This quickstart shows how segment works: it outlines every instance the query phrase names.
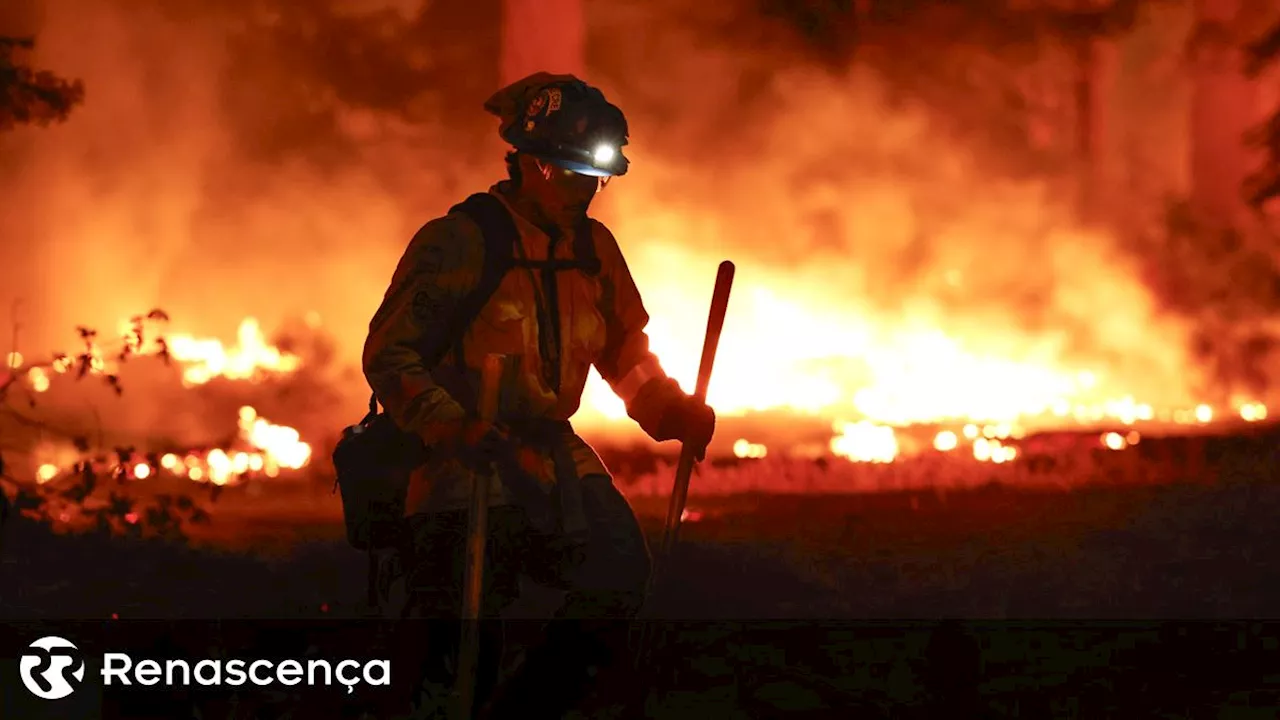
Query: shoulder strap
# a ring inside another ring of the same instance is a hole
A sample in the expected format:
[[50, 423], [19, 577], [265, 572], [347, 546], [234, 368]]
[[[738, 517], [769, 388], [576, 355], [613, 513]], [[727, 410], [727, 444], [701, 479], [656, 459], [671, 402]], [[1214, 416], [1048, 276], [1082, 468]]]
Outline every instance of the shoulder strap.
[[[498, 288], [505, 274], [513, 265], [514, 245], [519, 236], [515, 223], [504, 204], [490, 193], [476, 193], [450, 208], [450, 213], [459, 212], [465, 215], [480, 228], [484, 240], [483, 261], [479, 282], [460, 302], [449, 320], [445, 344], [429, 353], [428, 365], [435, 366], [452, 348], [455, 366], [463, 366], [463, 335]], [[365, 422], [376, 414], [378, 402], [375, 393], [370, 400], [370, 413]]]
[[[452, 207], [449, 212], [459, 212], [465, 215], [480, 228], [484, 241], [483, 262], [479, 281], [469, 294], [461, 301], [450, 319], [449, 329], [446, 337], [453, 350], [455, 366], [462, 367], [462, 339], [467, 329], [495, 292], [512, 264], [515, 243], [518, 239], [519, 233], [514, 221], [504, 204], [490, 193], [475, 193], [462, 202]], [[436, 357], [433, 362], [439, 362], [443, 357]], [[442, 348], [442, 353], [449, 348]]]

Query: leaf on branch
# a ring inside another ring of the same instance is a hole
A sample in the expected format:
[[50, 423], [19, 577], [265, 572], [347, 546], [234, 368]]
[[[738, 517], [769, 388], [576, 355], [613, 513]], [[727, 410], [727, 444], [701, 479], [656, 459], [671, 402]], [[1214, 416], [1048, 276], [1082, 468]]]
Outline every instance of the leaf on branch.
[[146, 318], [163, 322], [168, 322], [170, 318], [165, 311], [158, 309], [152, 309], [148, 314]]
[[44, 498], [38, 493], [32, 492], [23, 488], [19, 488], [13, 502], [13, 506], [18, 512], [38, 510], [44, 503]]
[[80, 504], [93, 493], [97, 484], [97, 476], [89, 463], [82, 463], [80, 470], [80, 482], [71, 485], [61, 491], [60, 496], [64, 499], [76, 504]]
[[147, 509], [146, 514], [146, 521], [148, 526], [152, 529], [159, 531], [161, 534], [177, 525], [176, 519], [173, 515], [166, 507], [158, 506], [154, 506]]
[[98, 331], [82, 326], [77, 326], [76, 330], [82, 340], [89, 340], [96, 337]]
[[90, 372], [92, 364], [92, 355], [85, 353], [77, 356], [78, 367], [77, 380], [81, 379], [87, 375]]
[[123, 388], [117, 375], [112, 374], [106, 376], [106, 382], [110, 385], [117, 395], [122, 395], [123, 391]]
[[167, 343], [164, 338], [158, 338], [156, 343], [157, 345], [157, 356], [161, 358], [166, 365], [169, 365], [171, 361], [171, 357]]
[[112, 515], [116, 517], [122, 518], [133, 510], [133, 501], [128, 497], [112, 492], [109, 497], [108, 502], [108, 512]]

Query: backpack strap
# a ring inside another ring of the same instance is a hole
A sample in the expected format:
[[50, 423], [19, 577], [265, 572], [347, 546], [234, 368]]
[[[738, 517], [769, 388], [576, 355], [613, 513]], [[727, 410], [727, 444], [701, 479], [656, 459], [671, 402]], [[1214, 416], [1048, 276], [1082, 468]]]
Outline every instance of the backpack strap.
[[[487, 192], [473, 194], [465, 200], [451, 208], [450, 212], [461, 212], [480, 228], [484, 240], [483, 263], [478, 283], [459, 305], [450, 319], [449, 329], [446, 337], [453, 351], [453, 360], [456, 367], [461, 368], [464, 364], [462, 340], [468, 328], [498, 288], [503, 278], [513, 265], [514, 244], [519, 240], [519, 232], [507, 208], [498, 198]], [[432, 364], [438, 363], [442, 358], [438, 356]]]
[[[428, 353], [428, 365], [435, 366], [452, 350], [454, 367], [462, 368], [465, 362], [462, 341], [466, 331], [498, 288], [506, 272], [516, 267], [528, 267], [551, 271], [578, 270], [591, 277], [599, 275], [601, 267], [593, 236], [593, 221], [585, 216], [575, 230], [573, 240], [573, 260], [517, 261], [514, 257], [514, 246], [519, 240], [519, 232], [509, 211], [501, 201], [490, 193], [474, 193], [450, 209], [450, 213], [461, 212], [478, 226], [484, 239], [483, 262], [479, 282], [460, 303], [451, 317], [445, 337], [447, 344]], [[370, 412], [365, 422], [377, 414], [378, 402], [375, 394], [370, 397]]]
[[[461, 368], [464, 364], [462, 340], [468, 328], [498, 288], [504, 276], [513, 266], [514, 245], [519, 236], [515, 223], [504, 204], [490, 193], [474, 193], [460, 203], [450, 208], [449, 213], [462, 213], [479, 227], [484, 240], [483, 263], [479, 280], [474, 288], [461, 300], [450, 318], [444, 335], [445, 343], [440, 346], [426, 349], [424, 356], [428, 366], [436, 366], [452, 350], [454, 366]], [[372, 394], [365, 423], [377, 414], [378, 403], [376, 394]]]
[[530, 260], [518, 258], [512, 260], [511, 268], [526, 268], [536, 270], [550, 270], [557, 271], [578, 270], [591, 277], [598, 276], [601, 270], [601, 262], [598, 257], [592, 233], [593, 221], [586, 217], [575, 230], [573, 238], [573, 257], [568, 259]]

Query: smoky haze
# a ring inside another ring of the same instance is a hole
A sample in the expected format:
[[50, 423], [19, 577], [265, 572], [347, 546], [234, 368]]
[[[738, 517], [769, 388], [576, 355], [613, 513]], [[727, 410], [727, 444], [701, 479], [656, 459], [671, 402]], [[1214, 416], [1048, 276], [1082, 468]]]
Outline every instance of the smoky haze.
[[[107, 328], [140, 311], [162, 306], [182, 332], [232, 338], [238, 321], [252, 314], [268, 329], [314, 310], [337, 342], [340, 359], [355, 365], [367, 325], [406, 241], [419, 225], [503, 173], [495, 123], [479, 106], [497, 84], [497, 0], [470, 3], [390, 2], [171, 1], [49, 0], [41, 5], [36, 61], [86, 83], [86, 103], [63, 125], [3, 137], [0, 267], [6, 298], [20, 298], [24, 348], [64, 346], [76, 324]], [[1062, 198], [1047, 183], [1005, 180], [986, 170], [990, 158], [947, 135], [925, 107], [891, 101], [882, 81], [871, 71], [816, 69], [775, 22], [754, 19], [745, 3], [632, 2], [588, 4], [590, 76], [630, 115], [634, 169], [599, 199], [599, 215], [615, 229], [657, 322], [704, 306], [714, 263], [727, 255], [738, 261], [741, 294], [764, 288], [829, 320], [829, 333], [856, 326], [886, 339], [902, 328], [938, 329], [967, 341], [974, 353], [1104, 365], [1123, 392], [1180, 402], [1195, 393], [1196, 375], [1184, 357], [1185, 328], [1162, 315], [1111, 238], [1077, 228]], [[738, 315], [727, 329], [744, 336], [771, 332]], [[686, 258], [698, 273], [665, 273], [672, 257]]]

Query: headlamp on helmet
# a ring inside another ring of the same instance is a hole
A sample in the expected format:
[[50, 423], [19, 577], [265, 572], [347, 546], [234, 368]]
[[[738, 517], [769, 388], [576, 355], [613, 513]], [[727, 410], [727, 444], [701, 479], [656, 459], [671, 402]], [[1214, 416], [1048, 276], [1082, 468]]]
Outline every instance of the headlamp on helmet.
[[599, 143], [596, 147], [592, 155], [593, 160], [597, 166], [607, 166], [612, 162], [616, 155], [616, 150], [612, 145], [605, 143]]
[[627, 144], [628, 130], [625, 117], [620, 109], [608, 102], [600, 91], [573, 77], [538, 74], [518, 82], [499, 92], [486, 107], [505, 119], [500, 134], [518, 150], [568, 171], [598, 177], [607, 177], [625, 174], [630, 161], [623, 155], [622, 146]]

